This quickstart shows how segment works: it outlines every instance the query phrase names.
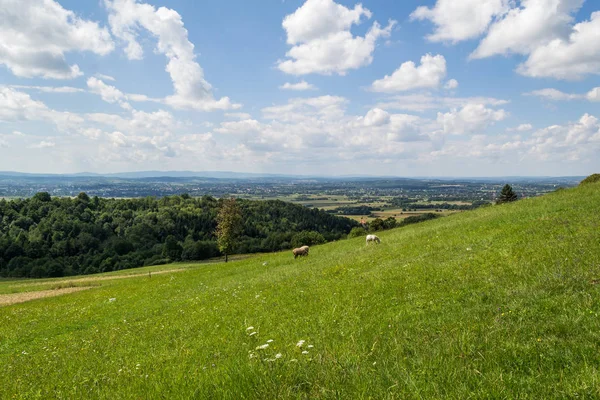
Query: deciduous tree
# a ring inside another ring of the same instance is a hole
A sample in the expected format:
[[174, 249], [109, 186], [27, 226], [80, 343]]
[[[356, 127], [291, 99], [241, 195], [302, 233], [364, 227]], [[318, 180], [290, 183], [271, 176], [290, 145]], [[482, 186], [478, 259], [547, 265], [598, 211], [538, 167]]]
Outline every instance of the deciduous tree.
[[217, 228], [216, 233], [219, 249], [225, 256], [225, 262], [228, 262], [228, 254], [230, 254], [235, 245], [235, 241], [242, 229], [242, 216], [241, 211], [234, 198], [223, 201], [217, 215]]

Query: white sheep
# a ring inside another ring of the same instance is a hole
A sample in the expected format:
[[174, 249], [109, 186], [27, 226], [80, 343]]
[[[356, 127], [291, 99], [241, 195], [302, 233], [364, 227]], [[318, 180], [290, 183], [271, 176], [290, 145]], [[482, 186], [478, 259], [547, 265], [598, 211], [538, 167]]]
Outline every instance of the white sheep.
[[381, 243], [380, 238], [375, 235], [371, 234], [366, 236], [366, 242], [367, 246], [370, 242], [374, 242], [378, 244]]

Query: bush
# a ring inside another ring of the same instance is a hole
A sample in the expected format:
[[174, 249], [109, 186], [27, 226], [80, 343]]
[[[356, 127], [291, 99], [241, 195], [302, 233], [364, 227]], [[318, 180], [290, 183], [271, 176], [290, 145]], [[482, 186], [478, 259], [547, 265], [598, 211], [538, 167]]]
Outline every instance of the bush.
[[348, 235], [348, 238], [352, 238], [364, 236], [367, 234], [366, 230], [362, 227], [355, 227], [354, 226]]
[[310, 246], [325, 243], [325, 239], [323, 235], [318, 232], [314, 231], [304, 231], [294, 235], [291, 242], [293, 247], [297, 248], [306, 245]]
[[600, 182], [600, 174], [596, 173], [589, 176], [582, 181], [581, 180], [580, 185], [583, 185], [593, 183]]

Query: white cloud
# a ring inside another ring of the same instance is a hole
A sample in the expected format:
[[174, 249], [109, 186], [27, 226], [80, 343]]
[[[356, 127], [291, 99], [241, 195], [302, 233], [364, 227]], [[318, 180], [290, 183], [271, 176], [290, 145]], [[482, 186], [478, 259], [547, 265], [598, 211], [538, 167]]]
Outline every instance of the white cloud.
[[387, 124], [390, 122], [390, 114], [384, 110], [377, 108], [369, 110], [364, 119], [364, 126], [379, 126]]
[[533, 126], [530, 124], [522, 124], [515, 128], [516, 131], [521, 132], [529, 131], [533, 129]]
[[31, 120], [43, 119], [43, 118], [49, 111], [45, 104], [39, 101], [33, 100], [28, 94], [6, 87], [0, 87], [0, 121], [8, 121]]
[[287, 43], [293, 46], [286, 54], [288, 59], [278, 61], [278, 68], [283, 72], [294, 75], [317, 73], [326, 75], [335, 73], [343, 75], [350, 69], [357, 69], [363, 66], [371, 64], [376, 43], [379, 38], [389, 37], [396, 21], [391, 21], [383, 30], [377, 22], [373, 24], [364, 37], [354, 36], [351, 32], [351, 26], [360, 24], [362, 17], [371, 18], [371, 12], [358, 4], [352, 10], [330, 0], [308, 0], [292, 14], [286, 16], [282, 24], [287, 36]]
[[591, 74], [600, 74], [600, 39], [598, 33], [600, 29], [600, 11], [592, 13], [590, 21], [585, 21], [574, 25], [568, 38], [556, 38], [548, 43], [535, 48], [524, 63], [519, 66], [517, 70], [522, 75], [533, 77], [549, 77], [558, 79], [573, 80], [580, 79]]
[[591, 90], [586, 94], [586, 98], [590, 101], [596, 102], [600, 102], [600, 87], [596, 87]]
[[479, 97], [452, 97], [434, 96], [426, 94], [397, 95], [377, 104], [376, 107], [388, 110], [403, 110], [417, 112], [422, 112], [435, 109], [465, 107], [468, 104], [478, 104], [494, 106], [500, 106], [510, 103], [506, 100], [493, 98]]
[[115, 81], [115, 78], [111, 76], [99, 73], [96, 73], [94, 76], [102, 80]]
[[438, 113], [437, 118], [438, 123], [442, 126], [444, 133], [449, 134], [479, 133], [490, 125], [507, 118], [508, 114], [504, 109], [496, 110], [487, 108], [481, 104], [468, 104], [459, 110], [455, 109], [447, 113]]
[[436, 42], [447, 41], [455, 43], [461, 41], [478, 37], [484, 33], [494, 18], [504, 13], [508, 10], [509, 0], [438, 0], [433, 8], [429, 8], [425, 6], [418, 7], [410, 16], [412, 20], [430, 20], [436, 27], [435, 32], [427, 37], [430, 41]]
[[135, 0], [104, 0], [109, 12], [109, 23], [112, 31], [115, 36], [127, 43], [125, 51], [129, 59], [137, 60], [143, 58], [143, 49], [137, 40], [140, 28], [146, 29], [158, 40], [156, 51], [166, 56], [168, 60], [166, 70], [169, 74], [173, 83], [175, 93], [165, 99], [165, 102], [175, 108], [194, 109], [205, 111], [224, 110], [242, 107], [238, 104], [232, 104], [228, 97], [223, 97], [217, 100], [213, 97], [212, 87], [204, 78], [204, 72], [200, 65], [195, 61], [194, 46], [188, 39], [188, 32], [183, 23], [181, 16], [174, 10], [163, 7], [157, 9], [151, 5], [143, 3], [139, 3]]
[[243, 120], [250, 119], [252, 118], [250, 114], [248, 113], [244, 113], [239, 112], [235, 113], [225, 113], [224, 116], [228, 118]]
[[515, 53], [527, 54], [538, 47], [558, 37], [563, 37], [568, 34], [570, 25], [573, 21], [572, 13], [579, 9], [583, 3], [583, 0], [522, 0], [520, 6], [512, 9], [498, 21], [491, 25], [486, 36], [480, 43], [477, 49], [471, 54], [471, 58], [483, 58], [499, 54]]
[[9, 85], [9, 87], [17, 89], [34, 90], [41, 92], [48, 93], [64, 93], [66, 94], [71, 93], [75, 93], [84, 92], [84, 89], [66, 86], [55, 87], [51, 86], [42, 86], [20, 85]]
[[38, 143], [31, 145], [30, 148], [44, 149], [45, 148], [51, 148], [56, 146], [55, 142], [43, 140]]
[[114, 86], [108, 85], [102, 81], [94, 77], [92, 77], [87, 80], [87, 85], [91, 92], [100, 95], [103, 100], [109, 103], [117, 103], [123, 108], [129, 110], [132, 108], [130, 104], [126, 102], [127, 96]]
[[98, 23], [80, 18], [71, 11], [65, 9], [59, 4], [52, 0], [39, 1], [29, 0], [3, 0], [0, 4], [0, 14], [3, 18], [0, 27], [0, 36], [2, 40], [0, 44], [0, 64], [6, 65], [14, 75], [28, 78], [37, 77], [57, 79], [70, 79], [82, 75], [79, 66], [75, 64], [69, 65], [65, 57], [66, 53], [77, 51], [88, 51], [100, 55], [105, 55], [112, 51], [114, 47], [111, 37], [106, 28], [100, 27]]
[[457, 80], [455, 79], [449, 79], [444, 86], [445, 89], [450, 90], [458, 88], [459, 84]]
[[439, 87], [442, 80], [446, 75], [446, 59], [441, 55], [435, 55], [427, 54], [421, 57], [421, 64], [417, 67], [414, 62], [410, 61], [404, 63], [390, 76], [386, 75], [383, 79], [377, 80], [372, 84], [371, 90], [378, 92], [396, 92], [409, 90], [419, 88], [435, 88]]
[[548, 100], [557, 101], [574, 100], [583, 98], [585, 96], [574, 94], [570, 94], [562, 92], [556, 89], [550, 88], [545, 88], [547, 89], [542, 89], [529, 92], [524, 94], [524, 95], [541, 97]]
[[285, 90], [302, 91], [311, 90], [315, 90], [317, 89], [314, 85], [310, 84], [303, 80], [303, 81], [296, 83], [291, 83], [287, 82], [279, 87], [280, 89]]

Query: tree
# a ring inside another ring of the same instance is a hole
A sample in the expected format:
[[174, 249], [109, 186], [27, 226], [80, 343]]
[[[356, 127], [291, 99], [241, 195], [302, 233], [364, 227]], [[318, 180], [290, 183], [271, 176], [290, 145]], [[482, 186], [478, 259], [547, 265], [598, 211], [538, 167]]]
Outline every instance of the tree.
[[517, 194], [513, 191], [512, 187], [508, 184], [506, 184], [502, 189], [500, 195], [497, 200], [495, 204], [499, 204], [516, 201], [518, 198]]
[[235, 199], [231, 197], [231, 199], [223, 201], [217, 215], [217, 226], [216, 233], [219, 250], [225, 255], [225, 262], [228, 262], [228, 256], [234, 247], [236, 238], [238, 237], [242, 229], [242, 218], [241, 211]]

